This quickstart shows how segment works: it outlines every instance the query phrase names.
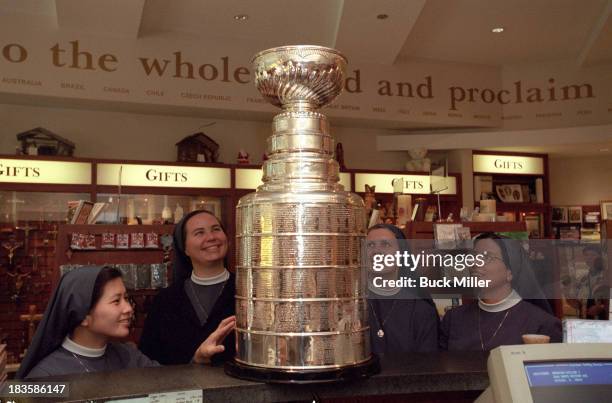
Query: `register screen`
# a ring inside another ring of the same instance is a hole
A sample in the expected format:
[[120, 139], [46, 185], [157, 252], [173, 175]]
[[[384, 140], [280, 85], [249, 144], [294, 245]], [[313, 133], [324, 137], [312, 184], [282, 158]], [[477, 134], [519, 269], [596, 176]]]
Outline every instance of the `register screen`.
[[524, 365], [532, 397], [534, 403], [585, 402], [602, 402], [602, 397], [612, 395], [612, 361], [569, 361], [557, 362], [531, 362]]

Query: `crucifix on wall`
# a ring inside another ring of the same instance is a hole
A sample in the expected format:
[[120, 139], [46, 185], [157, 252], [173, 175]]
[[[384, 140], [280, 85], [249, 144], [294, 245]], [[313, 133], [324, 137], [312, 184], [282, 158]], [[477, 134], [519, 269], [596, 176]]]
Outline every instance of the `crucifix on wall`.
[[27, 345], [29, 346], [31, 344], [33, 337], [35, 333], [37, 323], [41, 320], [44, 314], [36, 313], [36, 305], [29, 305], [27, 314], [23, 314], [19, 316], [20, 321], [24, 322], [28, 322], [28, 341]]

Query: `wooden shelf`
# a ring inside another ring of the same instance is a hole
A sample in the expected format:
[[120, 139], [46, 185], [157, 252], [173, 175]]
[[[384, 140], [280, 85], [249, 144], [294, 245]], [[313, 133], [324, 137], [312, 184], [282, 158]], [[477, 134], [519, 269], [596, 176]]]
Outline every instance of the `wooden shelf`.
[[[455, 224], [460, 224], [471, 229], [472, 234], [487, 232], [522, 232], [526, 231], [526, 222], [456, 222]], [[404, 230], [407, 239], [434, 239], [433, 222], [408, 222]]]

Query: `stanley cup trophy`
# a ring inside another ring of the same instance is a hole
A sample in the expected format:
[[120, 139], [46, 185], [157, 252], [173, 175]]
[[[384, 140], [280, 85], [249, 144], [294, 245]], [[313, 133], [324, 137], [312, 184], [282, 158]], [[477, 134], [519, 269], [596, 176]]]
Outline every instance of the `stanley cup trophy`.
[[285, 46], [260, 52], [252, 60], [256, 86], [267, 101], [282, 108], [282, 112], [274, 117], [272, 134], [267, 141], [268, 160], [263, 165], [263, 183], [255, 192], [241, 198], [237, 206], [236, 239], [237, 254], [236, 269], [236, 358], [226, 365], [226, 373], [241, 378], [274, 382], [302, 383], [332, 381], [367, 376], [377, 370], [377, 361], [371, 356], [364, 283], [361, 273], [360, 245], [366, 230], [363, 199], [346, 191], [339, 183], [339, 164], [333, 159], [334, 142], [329, 133], [329, 121], [318, 109], [333, 101], [342, 89], [347, 59], [334, 49], [315, 46]]

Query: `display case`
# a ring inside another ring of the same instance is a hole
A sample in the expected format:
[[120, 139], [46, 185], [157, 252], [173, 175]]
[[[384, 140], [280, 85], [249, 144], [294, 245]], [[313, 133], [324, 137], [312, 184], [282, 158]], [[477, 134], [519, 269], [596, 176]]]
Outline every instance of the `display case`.
[[581, 240], [587, 242], [599, 242], [601, 239], [601, 213], [599, 205], [575, 205], [571, 206], [551, 206], [552, 235], [557, 239], [566, 240]]
[[[374, 197], [374, 205], [381, 209], [380, 221], [390, 223], [397, 224], [397, 195], [410, 196], [410, 212], [417, 208], [416, 220], [421, 221], [428, 220], [432, 221], [439, 215], [445, 219], [449, 217], [453, 220], [458, 220], [462, 202], [461, 189], [461, 175], [452, 173], [444, 179], [446, 184], [439, 194], [431, 193], [431, 182], [432, 178], [429, 173], [420, 173], [396, 171], [382, 171], [348, 170], [353, 176], [354, 191], [366, 200], [366, 209], [370, 197]], [[427, 215], [426, 210], [428, 209], [436, 213]], [[393, 186], [400, 181], [400, 186]], [[373, 193], [368, 191], [374, 187]], [[399, 223], [402, 227], [404, 223]]]
[[531, 238], [550, 238], [552, 233], [549, 194], [548, 169], [548, 156], [544, 154], [524, 154], [500, 152], [473, 151], [474, 193], [475, 207], [479, 207], [479, 200], [484, 199], [496, 199], [496, 220], [513, 221], [524, 221]]

